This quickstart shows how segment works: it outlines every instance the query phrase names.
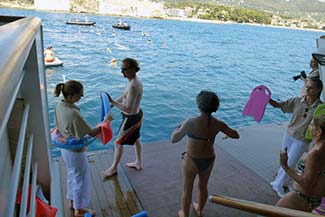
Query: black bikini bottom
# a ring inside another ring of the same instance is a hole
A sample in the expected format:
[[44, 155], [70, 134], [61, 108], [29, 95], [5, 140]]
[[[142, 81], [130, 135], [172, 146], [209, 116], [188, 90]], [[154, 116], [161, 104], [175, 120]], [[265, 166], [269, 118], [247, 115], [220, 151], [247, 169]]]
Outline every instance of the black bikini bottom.
[[[195, 158], [189, 155], [188, 153], [184, 152], [183, 151], [182, 156], [184, 156], [186, 154], [192, 159], [196, 166], [199, 172], [203, 172], [204, 171], [214, 162], [215, 158], [215, 156], [207, 158]], [[183, 157], [181, 158], [183, 159]]]
[[296, 189], [293, 191], [300, 196], [302, 198], [309, 204], [310, 208], [314, 209], [315, 208], [319, 206], [320, 206], [320, 205], [322, 201], [322, 197], [310, 197], [305, 194], [302, 192]]

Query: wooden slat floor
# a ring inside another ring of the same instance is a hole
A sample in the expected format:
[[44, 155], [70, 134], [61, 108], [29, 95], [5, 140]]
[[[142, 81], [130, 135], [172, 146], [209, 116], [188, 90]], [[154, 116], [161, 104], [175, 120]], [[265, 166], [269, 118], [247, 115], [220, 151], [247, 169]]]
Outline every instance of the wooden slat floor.
[[[93, 154], [88, 157], [89, 159], [91, 171], [91, 204], [87, 207], [96, 211], [98, 217], [129, 217], [139, 212], [143, 211], [143, 207], [132, 186], [123, 168], [119, 164], [118, 171], [118, 175], [108, 179], [104, 179], [101, 174], [102, 171], [107, 169], [111, 165], [113, 158], [113, 150], [108, 150], [106, 151], [100, 151], [92, 152]], [[64, 216], [68, 217], [73, 216], [73, 211], [68, 208], [68, 201], [65, 196], [66, 194], [66, 168], [62, 158], [57, 158], [60, 164], [61, 184], [64, 197]]]

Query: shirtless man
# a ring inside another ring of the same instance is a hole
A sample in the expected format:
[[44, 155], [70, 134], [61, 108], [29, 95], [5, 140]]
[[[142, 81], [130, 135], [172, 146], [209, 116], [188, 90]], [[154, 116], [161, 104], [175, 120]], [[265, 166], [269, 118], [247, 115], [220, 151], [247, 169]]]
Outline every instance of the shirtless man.
[[46, 50], [44, 52], [44, 58], [45, 62], [53, 62], [55, 58], [54, 51], [53, 53], [52, 46], [48, 46]]
[[136, 75], [136, 74], [140, 69], [136, 60], [131, 58], [127, 58], [122, 61], [121, 72], [124, 77], [128, 79], [128, 83], [123, 93], [117, 100], [113, 100], [109, 95], [109, 100], [112, 106], [114, 106], [121, 110], [122, 116], [122, 122], [119, 130], [118, 137], [115, 142], [115, 146], [114, 159], [113, 163], [110, 168], [109, 168], [101, 173], [107, 178], [117, 174], [117, 167], [119, 163], [123, 153], [123, 145], [134, 145], [134, 147], [136, 158], [134, 162], [125, 164], [129, 167], [134, 168], [138, 170], [142, 170], [141, 163], [141, 152], [140, 131], [142, 120], [143, 114], [140, 108], [140, 103], [142, 96], [143, 88], [141, 82]]

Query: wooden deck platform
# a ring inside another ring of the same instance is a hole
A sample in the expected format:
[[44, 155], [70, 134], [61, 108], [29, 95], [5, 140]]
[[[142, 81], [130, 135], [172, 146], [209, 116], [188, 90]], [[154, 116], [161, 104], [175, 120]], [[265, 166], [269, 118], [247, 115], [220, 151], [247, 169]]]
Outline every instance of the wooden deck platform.
[[[185, 150], [186, 138], [176, 144], [172, 144], [168, 141], [160, 141], [142, 145], [142, 171], [126, 167], [126, 163], [134, 160], [134, 151], [132, 146], [126, 146], [118, 170], [118, 175], [108, 180], [103, 179], [100, 173], [111, 165], [113, 158], [113, 150], [97, 151], [89, 158], [95, 162], [90, 164], [92, 177], [92, 194], [91, 203], [89, 207], [97, 212], [97, 216], [110, 217], [129, 217], [146, 209], [149, 217], [175, 217], [181, 206], [182, 178], [182, 164], [181, 153]], [[284, 126], [273, 125], [267, 126], [242, 127], [239, 131], [241, 136], [240, 140], [222, 139], [223, 135], [218, 135], [216, 139], [216, 161], [208, 186], [209, 194], [216, 194], [272, 205], [276, 204], [279, 198], [269, 184], [273, 179], [279, 166], [278, 159]], [[208, 202], [202, 212], [205, 217], [223, 216], [228, 217], [256, 217], [256, 214], [214, 204]], [[60, 162], [62, 191], [65, 196], [66, 188], [66, 170], [61, 158]], [[65, 198], [65, 216], [72, 216], [72, 212], [67, 207], [68, 202]], [[197, 179], [193, 191], [193, 201], [197, 201]], [[190, 217], [196, 216], [191, 207]]]
[[[95, 210], [97, 213], [96, 217], [129, 217], [139, 212], [143, 211], [143, 207], [132, 186], [122, 166], [119, 166], [118, 171], [118, 175], [108, 179], [104, 179], [101, 174], [101, 171], [106, 170], [111, 165], [113, 158], [113, 150], [108, 150], [106, 151], [96, 151], [94, 155], [90, 154], [89, 159], [91, 171], [91, 203], [88, 208]], [[58, 159], [60, 165], [61, 183], [63, 195], [66, 196], [66, 169], [62, 158]], [[68, 217], [73, 215], [73, 211], [68, 208], [68, 200], [64, 197], [64, 216]]]

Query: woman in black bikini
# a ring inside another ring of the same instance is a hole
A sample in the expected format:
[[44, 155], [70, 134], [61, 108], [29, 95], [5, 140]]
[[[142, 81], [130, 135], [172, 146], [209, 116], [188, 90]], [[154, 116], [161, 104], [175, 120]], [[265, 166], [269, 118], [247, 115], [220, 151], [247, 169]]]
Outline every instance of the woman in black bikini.
[[298, 164], [297, 172], [294, 168], [290, 168], [287, 163], [288, 160], [288, 156], [286, 152], [280, 152], [280, 162], [281, 166], [286, 172], [295, 182], [294, 191], [288, 193], [282, 198], [278, 201], [277, 206], [286, 207], [288, 208], [310, 212], [321, 204], [322, 196], [325, 196], [325, 126], [325, 114], [314, 117], [314, 118], [309, 126], [310, 130], [313, 140], [314, 146]]
[[202, 91], [196, 96], [196, 101], [201, 114], [196, 117], [187, 119], [175, 129], [172, 134], [171, 143], [175, 143], [181, 140], [186, 135], [189, 137], [185, 152], [183, 154], [183, 181], [182, 204], [182, 208], [178, 213], [178, 217], [188, 217], [191, 203], [193, 186], [196, 175], [200, 176], [198, 185], [199, 189], [198, 194], [198, 203], [193, 203], [194, 210], [198, 216], [201, 216], [202, 209], [203, 209], [207, 200], [208, 192], [207, 188], [210, 175], [215, 161], [214, 144], [215, 137], [220, 131], [232, 138], [239, 138], [239, 134], [223, 122], [210, 115], [214, 112], [216, 112], [219, 106], [219, 98], [215, 93], [208, 91]]

